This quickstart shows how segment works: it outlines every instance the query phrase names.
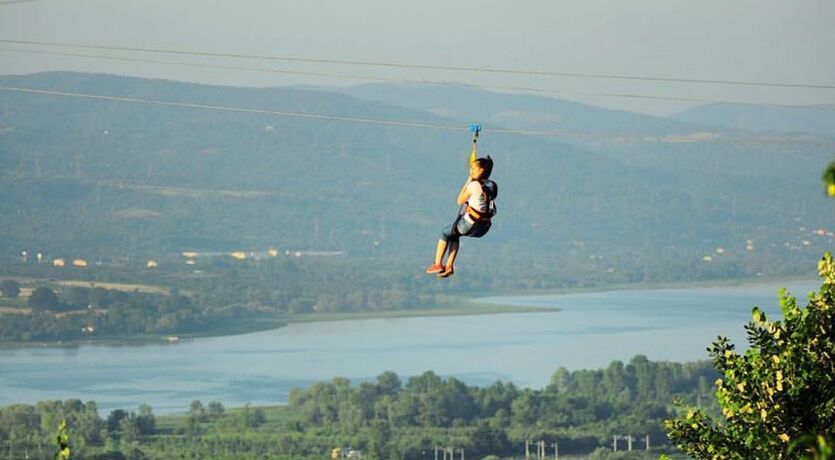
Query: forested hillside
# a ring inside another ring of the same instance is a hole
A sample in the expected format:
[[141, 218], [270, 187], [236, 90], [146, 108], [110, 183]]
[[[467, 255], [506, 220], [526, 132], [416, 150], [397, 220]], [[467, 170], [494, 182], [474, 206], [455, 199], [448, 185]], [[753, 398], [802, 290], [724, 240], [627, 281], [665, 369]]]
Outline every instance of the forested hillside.
[[[57, 257], [73, 250], [100, 257], [151, 256], [188, 250], [253, 250], [267, 247], [346, 250], [353, 254], [411, 254], [431, 248], [437, 234], [456, 209], [452, 200], [463, 175], [469, 140], [461, 116], [448, 119], [429, 107], [410, 108], [331, 92], [294, 89], [240, 89], [101, 75], [51, 73], [1, 78], [4, 85], [216, 105], [462, 126], [461, 132], [352, 123], [8, 92], [0, 93], [0, 152], [3, 225], [0, 229], [1, 248], [8, 256], [28, 247]], [[486, 124], [481, 147], [496, 157], [495, 179], [500, 183], [499, 217], [487, 243], [477, 245], [505, 261], [517, 254], [557, 262], [570, 249], [580, 247], [587, 258], [608, 251], [636, 260], [647, 255], [700, 263], [701, 253], [720, 247], [760, 266], [764, 256], [819, 243], [813, 229], [834, 227], [832, 220], [807, 211], [822, 200], [816, 177], [831, 153], [816, 146], [758, 144], [747, 135], [720, 131], [700, 139], [704, 127], [530, 96], [497, 95], [452, 87], [447, 92], [459, 91], [462, 108], [483, 95], [485, 116], [496, 124]], [[547, 127], [553, 130], [585, 131], [593, 137], [493, 134], [490, 129]], [[535, 125], [522, 118], [497, 118], [498, 104], [560, 116]], [[754, 275], [741, 260], [733, 271]], [[472, 111], [462, 109], [468, 118], [479, 114], [474, 103]], [[757, 251], [746, 251], [746, 240], [752, 240]]]

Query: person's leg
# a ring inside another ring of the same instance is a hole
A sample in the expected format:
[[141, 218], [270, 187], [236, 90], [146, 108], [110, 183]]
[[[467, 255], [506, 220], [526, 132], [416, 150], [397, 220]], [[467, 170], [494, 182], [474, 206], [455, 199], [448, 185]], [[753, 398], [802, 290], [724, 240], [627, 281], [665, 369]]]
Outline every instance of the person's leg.
[[452, 271], [454, 266], [454, 262], [457, 255], [460, 244], [458, 240], [453, 243], [449, 243], [449, 251], [447, 259], [445, 266], [446, 267], [445, 271]]
[[460, 219], [455, 225], [456, 235], [456, 239], [449, 239], [447, 260], [443, 272], [438, 275], [445, 278], [454, 274], [454, 264], [458, 251], [460, 245], [459, 240], [461, 235], [465, 236], [472, 230], [474, 223], [465, 217]]
[[444, 267], [442, 264], [442, 260], [448, 246], [447, 240], [442, 237], [438, 241], [434, 263], [426, 268], [426, 273], [431, 274], [436, 274], [442, 272]]
[[442, 263], [443, 257], [446, 251], [448, 246], [448, 242], [443, 239], [439, 239], [436, 250], [435, 259], [435, 265], [441, 265]]
[[458, 238], [457, 227], [458, 219], [455, 220], [451, 226], [445, 229], [442, 233], [441, 237], [438, 241], [436, 249], [434, 264], [430, 265], [426, 270], [426, 273], [433, 274], [443, 272], [444, 268], [443, 263], [443, 259], [444, 255], [453, 242], [457, 243]]

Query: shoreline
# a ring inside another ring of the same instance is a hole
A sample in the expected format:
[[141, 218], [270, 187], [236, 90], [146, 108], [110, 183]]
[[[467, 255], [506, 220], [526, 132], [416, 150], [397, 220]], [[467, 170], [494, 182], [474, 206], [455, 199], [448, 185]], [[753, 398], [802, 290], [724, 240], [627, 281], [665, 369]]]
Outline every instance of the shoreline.
[[[224, 329], [207, 330], [202, 332], [158, 335], [137, 335], [123, 338], [105, 337], [94, 340], [80, 340], [53, 342], [24, 342], [0, 343], [0, 350], [34, 348], [74, 348], [82, 346], [131, 346], [164, 345], [175, 346], [184, 341], [206, 338], [240, 335], [267, 331], [282, 328], [294, 323], [332, 322], [339, 321], [399, 319], [427, 317], [466, 316], [488, 315], [518, 313], [555, 313], [561, 310], [557, 308], [530, 306], [518, 306], [463, 300], [466, 305], [454, 307], [421, 308], [402, 310], [388, 310], [351, 313], [347, 312], [312, 313], [298, 314], [274, 314], [245, 318]], [[169, 337], [177, 337], [173, 342]]]
[[476, 303], [487, 298], [501, 297], [550, 296], [577, 294], [589, 294], [618, 291], [653, 290], [676, 290], [704, 288], [752, 287], [783, 282], [808, 282], [819, 278], [815, 273], [808, 276], [770, 277], [740, 278], [736, 279], [706, 280], [687, 282], [639, 283], [614, 284], [595, 287], [582, 287], [547, 289], [534, 289], [491, 291], [484, 295], [471, 299]]
[[[765, 277], [686, 282], [620, 284], [595, 287], [578, 287], [574, 288], [510, 290], [491, 292], [486, 295], [461, 300], [461, 306], [399, 310], [368, 311], [355, 313], [341, 312], [266, 315], [258, 317], [245, 318], [221, 330], [215, 329], [194, 333], [155, 335], [138, 335], [130, 337], [105, 337], [94, 340], [78, 340], [62, 342], [26, 342], [0, 343], [0, 350], [32, 348], [73, 348], [83, 346], [120, 346], [175, 345], [186, 340], [247, 334], [277, 329], [295, 323], [328, 322], [338, 321], [419, 318], [424, 317], [470, 316], [517, 313], [559, 313], [558, 308], [491, 302], [490, 298], [505, 297], [549, 296], [620, 291], [737, 287], [755, 286], [785, 282], [809, 281], [811, 277], [793, 276], [789, 277]], [[805, 293], [791, 293], [801, 300], [805, 297]], [[176, 341], [169, 341], [168, 337], [177, 337]]]

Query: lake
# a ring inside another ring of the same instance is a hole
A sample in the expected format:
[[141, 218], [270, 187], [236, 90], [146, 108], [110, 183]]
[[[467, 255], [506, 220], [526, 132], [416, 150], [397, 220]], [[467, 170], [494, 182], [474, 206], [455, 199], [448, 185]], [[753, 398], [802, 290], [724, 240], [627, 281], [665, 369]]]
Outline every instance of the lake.
[[87, 345], [74, 348], [32, 348], [0, 350], [0, 405], [72, 398], [96, 401], [103, 415], [115, 408], [134, 410], [141, 403], [149, 403], [157, 414], [185, 412], [193, 399], [221, 401], [226, 407], [285, 403], [290, 389], [337, 376], [348, 377], [354, 382], [372, 379], [388, 369], [398, 373], [405, 384], [407, 377], [431, 370], [443, 376], [454, 376], [470, 384], [488, 385], [498, 379], [536, 388], [544, 386], [557, 368], [603, 368], [613, 360], [627, 361], [638, 353], [655, 360], [691, 361], [708, 358], [704, 349], [720, 334], [729, 336], [739, 347], [745, 348], [743, 324], [749, 320], [752, 306], [757, 305], [776, 319], [779, 310], [776, 294], [779, 287], [788, 287], [805, 307], [807, 293], [820, 285], [815, 281], [789, 281], [778, 283], [671, 289], [629, 290], [557, 295], [482, 298], [478, 301], [515, 305], [533, 305], [563, 309], [554, 313], [511, 313], [498, 315], [409, 318], [292, 324], [280, 329], [242, 335], [194, 339], [170, 345], [118, 346]]

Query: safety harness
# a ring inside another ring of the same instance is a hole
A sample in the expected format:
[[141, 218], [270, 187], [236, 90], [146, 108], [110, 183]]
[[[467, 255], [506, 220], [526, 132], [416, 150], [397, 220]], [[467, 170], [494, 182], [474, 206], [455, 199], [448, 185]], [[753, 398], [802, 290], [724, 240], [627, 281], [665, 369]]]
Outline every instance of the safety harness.
[[481, 212], [473, 208], [467, 204], [466, 208], [466, 212], [475, 222], [490, 221], [496, 213], [496, 209], [494, 201], [497, 195], [498, 189], [496, 183], [491, 180], [488, 180], [481, 184], [482, 192], [485, 198], [487, 212]]

